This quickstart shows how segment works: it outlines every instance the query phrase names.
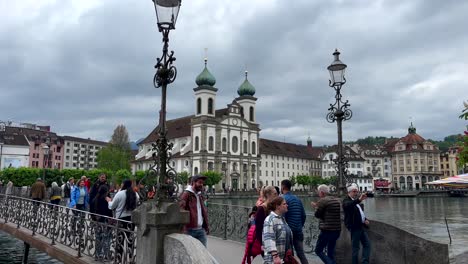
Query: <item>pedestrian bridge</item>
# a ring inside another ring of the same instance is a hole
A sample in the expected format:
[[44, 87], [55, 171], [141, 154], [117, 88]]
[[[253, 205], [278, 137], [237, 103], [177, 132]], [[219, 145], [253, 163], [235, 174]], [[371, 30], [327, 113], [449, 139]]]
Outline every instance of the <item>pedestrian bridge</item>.
[[[71, 209], [63, 206], [34, 201], [24, 197], [0, 194], [0, 229], [25, 242], [25, 251], [23, 263], [27, 263], [28, 249], [32, 246], [65, 263], [119, 263], [127, 264], [136, 263], [136, 258], [138, 245], [136, 228], [133, 223], [105, 217], [96, 222], [98, 216], [87, 212]], [[369, 235], [373, 249], [371, 256], [371, 263], [449, 263], [448, 245], [426, 240], [390, 225], [373, 220]], [[208, 239], [208, 251], [221, 264], [240, 263], [244, 252], [247, 223], [249, 208], [238, 206], [210, 203], [208, 207], [210, 227], [210, 235]], [[313, 253], [315, 243], [319, 232], [318, 223], [312, 215], [308, 215], [304, 231], [304, 248], [310, 263], [321, 263]], [[349, 233], [343, 226], [337, 245], [336, 255], [338, 263], [349, 263], [351, 249]], [[254, 263], [262, 263], [261, 258], [257, 257]]]
[[[27, 263], [29, 247], [32, 246], [65, 263], [99, 263], [105, 261], [109, 263], [136, 263], [136, 252], [138, 245], [136, 229], [130, 222], [100, 216], [59, 205], [36, 201], [23, 197], [26, 192], [15, 192], [15, 195], [0, 194], [0, 229], [25, 242], [25, 252], [23, 262]], [[240, 263], [244, 252], [248, 213], [250, 208], [220, 204], [208, 204], [211, 234], [208, 238], [208, 251], [221, 263]], [[312, 254], [318, 232], [316, 222], [309, 220], [305, 230], [305, 247], [312, 264], [318, 258]], [[257, 257], [254, 263], [262, 263], [261, 257]], [[100, 221], [95, 221], [98, 217], [102, 217]], [[132, 226], [130, 230], [123, 227]]]

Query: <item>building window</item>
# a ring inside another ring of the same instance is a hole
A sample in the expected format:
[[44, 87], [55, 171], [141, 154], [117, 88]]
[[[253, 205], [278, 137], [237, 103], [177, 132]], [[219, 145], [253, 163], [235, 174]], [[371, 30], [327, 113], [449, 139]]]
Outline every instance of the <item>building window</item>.
[[252, 123], [254, 120], [254, 109], [251, 105], [249, 113], [249, 119]]
[[244, 140], [243, 145], [243, 153], [246, 154], [248, 153], [248, 145], [247, 140]]
[[209, 151], [213, 151], [214, 149], [214, 139], [211, 135], [209, 138], [208, 145], [208, 147]]
[[234, 136], [232, 139], [232, 150], [235, 154], [238, 150], [239, 146], [239, 142], [237, 136]]
[[198, 173], [198, 167], [195, 167], [194, 170], [194, 174], [197, 175]]
[[255, 155], [256, 153], [256, 143], [254, 142], [252, 142], [252, 146], [251, 153]]
[[197, 101], [197, 114], [201, 114], [202, 105], [202, 101], [201, 98], [198, 98]]
[[222, 151], [225, 152], [227, 151], [227, 139], [224, 137], [222, 140]]
[[195, 151], [199, 151], [199, 138], [197, 135], [195, 138]]
[[213, 100], [214, 99], [210, 98], [208, 100], [208, 114], [213, 114]]
[[240, 109], [240, 113], [241, 117], [244, 117], [244, 109], [242, 106]]
[[208, 162], [208, 169], [209, 171], [213, 171], [214, 169], [214, 163], [212, 162]]

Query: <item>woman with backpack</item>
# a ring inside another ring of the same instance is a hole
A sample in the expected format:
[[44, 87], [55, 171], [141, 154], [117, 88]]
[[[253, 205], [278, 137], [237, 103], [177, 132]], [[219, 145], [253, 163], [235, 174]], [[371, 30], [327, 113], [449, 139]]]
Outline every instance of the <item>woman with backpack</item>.
[[[115, 217], [124, 221], [119, 221], [119, 227], [122, 229], [133, 230], [134, 228], [131, 217], [133, 210], [135, 210], [137, 206], [139, 199], [137, 194], [132, 187], [132, 180], [126, 179], [123, 183], [121, 188], [119, 192], [117, 192], [113, 199], [106, 197], [106, 199], [108, 202], [109, 209], [115, 210]], [[122, 232], [119, 228], [117, 236], [117, 243], [116, 247], [117, 259], [123, 259], [122, 253], [124, 252], [123, 248], [126, 240], [128, 248], [131, 248], [133, 245], [133, 239], [131, 236], [131, 232]]]
[[250, 264], [256, 256], [262, 254], [263, 257], [263, 251], [261, 250], [262, 242], [262, 235], [263, 227], [265, 219], [268, 215], [270, 213], [267, 206], [274, 198], [278, 196], [276, 189], [272, 186], [268, 186], [262, 189], [263, 198], [261, 203], [258, 203], [257, 210], [255, 213], [254, 221], [252, 221], [253, 225], [250, 225], [247, 236], [247, 240], [246, 247], [243, 259], [242, 264], [246, 263]]

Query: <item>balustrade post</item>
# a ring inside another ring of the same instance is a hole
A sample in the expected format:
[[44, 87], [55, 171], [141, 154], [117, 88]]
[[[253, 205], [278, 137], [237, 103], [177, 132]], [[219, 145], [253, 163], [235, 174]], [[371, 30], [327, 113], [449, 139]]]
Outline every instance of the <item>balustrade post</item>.
[[226, 240], [227, 240], [227, 236], [228, 220], [228, 205], [224, 205], [224, 235], [223, 239]]
[[27, 264], [28, 263], [28, 259], [30, 246], [28, 243], [24, 242], [24, 252], [22, 262], [23, 264]]

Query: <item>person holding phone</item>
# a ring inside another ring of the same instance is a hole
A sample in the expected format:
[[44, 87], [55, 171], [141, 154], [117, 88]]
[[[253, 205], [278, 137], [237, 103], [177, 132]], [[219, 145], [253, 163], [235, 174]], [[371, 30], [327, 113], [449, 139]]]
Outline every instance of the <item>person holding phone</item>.
[[345, 217], [344, 222], [351, 235], [352, 245], [352, 264], [358, 264], [359, 258], [359, 254], [360, 246], [361, 242], [363, 247], [362, 254], [362, 264], [368, 264], [370, 255], [370, 241], [366, 230], [369, 226], [369, 221], [366, 217], [364, 213], [364, 207], [361, 202], [368, 198], [367, 197], [366, 193], [362, 193], [359, 197], [358, 189], [356, 185], [352, 185], [347, 188], [348, 195], [343, 201], [343, 208]]

